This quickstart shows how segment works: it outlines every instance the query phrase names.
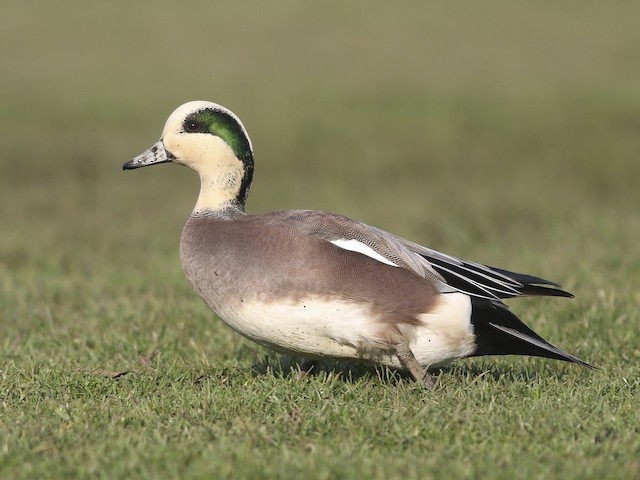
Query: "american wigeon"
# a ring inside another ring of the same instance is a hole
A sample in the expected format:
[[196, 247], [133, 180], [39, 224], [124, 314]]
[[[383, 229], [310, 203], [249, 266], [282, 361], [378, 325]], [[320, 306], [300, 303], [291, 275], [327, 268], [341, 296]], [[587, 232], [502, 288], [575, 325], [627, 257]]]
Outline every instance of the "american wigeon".
[[[546, 357], [591, 366], [578, 358], [550, 344], [519, 320], [501, 300], [529, 295], [573, 297], [556, 284], [543, 279], [474, 263], [443, 254], [379, 229], [333, 213], [305, 210], [296, 210], [256, 215], [245, 214], [245, 203], [253, 178], [254, 158], [251, 141], [238, 116], [218, 104], [195, 100], [179, 107], [168, 117], [161, 139], [148, 150], [123, 165], [124, 170], [168, 162], [189, 166], [200, 175], [201, 187], [197, 203], [181, 234], [180, 255], [186, 276], [206, 304], [234, 330], [259, 344], [306, 359], [362, 359], [408, 370], [415, 379], [430, 387], [434, 382], [426, 369], [471, 356], [516, 354]], [[303, 362], [303, 369], [310, 366], [311, 362]]]

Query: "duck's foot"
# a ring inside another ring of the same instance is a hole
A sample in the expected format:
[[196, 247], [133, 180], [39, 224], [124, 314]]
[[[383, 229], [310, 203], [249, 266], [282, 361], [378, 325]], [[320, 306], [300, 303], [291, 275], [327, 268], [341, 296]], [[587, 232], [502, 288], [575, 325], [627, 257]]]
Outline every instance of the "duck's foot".
[[296, 375], [298, 380], [304, 379], [313, 369], [317, 364], [316, 360], [307, 359], [303, 359], [300, 363], [299, 370]]
[[408, 370], [415, 380], [423, 384], [428, 389], [432, 389], [435, 384], [434, 378], [427, 372], [425, 368], [420, 365], [415, 357], [407, 342], [396, 345], [394, 351], [401, 365], [407, 370]]

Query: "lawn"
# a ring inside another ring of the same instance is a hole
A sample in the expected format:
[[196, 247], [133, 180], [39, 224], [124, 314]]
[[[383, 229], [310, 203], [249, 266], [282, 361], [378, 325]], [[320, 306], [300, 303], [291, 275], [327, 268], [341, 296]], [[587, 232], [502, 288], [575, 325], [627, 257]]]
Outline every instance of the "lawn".
[[[640, 37], [638, 4], [468, 2], [453, 5], [419, 2], [327, 3], [307, 5], [287, 0], [271, 5], [219, 2], [78, 3], [10, 0], [3, 5], [0, 27], [3, 80], [0, 84], [0, 397], [0, 478], [370, 478], [374, 479], [485, 478], [640, 478], [640, 327], [640, 160]], [[240, 116], [252, 137], [257, 169], [247, 208], [250, 214], [298, 207], [336, 211], [462, 258], [551, 278], [575, 294], [575, 299], [523, 299], [508, 304], [543, 337], [599, 367], [593, 371], [549, 360], [512, 357], [468, 359], [438, 372], [438, 387], [428, 393], [397, 372], [368, 365], [327, 363], [319, 374], [297, 381], [296, 360], [259, 347], [235, 334], [204, 306], [184, 279], [178, 256], [179, 232], [196, 200], [198, 181], [193, 171], [170, 165], [124, 173], [120, 165], [158, 140], [166, 116], [178, 105], [194, 98], [220, 102]]]

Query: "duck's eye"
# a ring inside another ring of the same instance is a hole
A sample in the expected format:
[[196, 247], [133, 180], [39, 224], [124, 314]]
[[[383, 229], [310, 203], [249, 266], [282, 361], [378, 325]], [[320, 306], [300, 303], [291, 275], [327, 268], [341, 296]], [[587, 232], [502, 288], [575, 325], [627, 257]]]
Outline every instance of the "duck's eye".
[[199, 121], [195, 120], [187, 120], [185, 123], [184, 127], [187, 132], [196, 132], [202, 129], [202, 125]]

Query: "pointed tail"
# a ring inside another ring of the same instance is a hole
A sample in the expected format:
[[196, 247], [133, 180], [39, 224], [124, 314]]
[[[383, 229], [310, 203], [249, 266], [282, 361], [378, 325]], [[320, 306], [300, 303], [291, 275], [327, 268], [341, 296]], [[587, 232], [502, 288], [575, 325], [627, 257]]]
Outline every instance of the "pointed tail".
[[472, 297], [472, 314], [471, 319], [476, 337], [477, 351], [471, 356], [490, 355], [507, 355], [512, 354], [536, 356], [550, 358], [575, 363], [594, 369], [591, 365], [575, 356], [549, 343], [528, 327], [502, 303], [485, 299]]

